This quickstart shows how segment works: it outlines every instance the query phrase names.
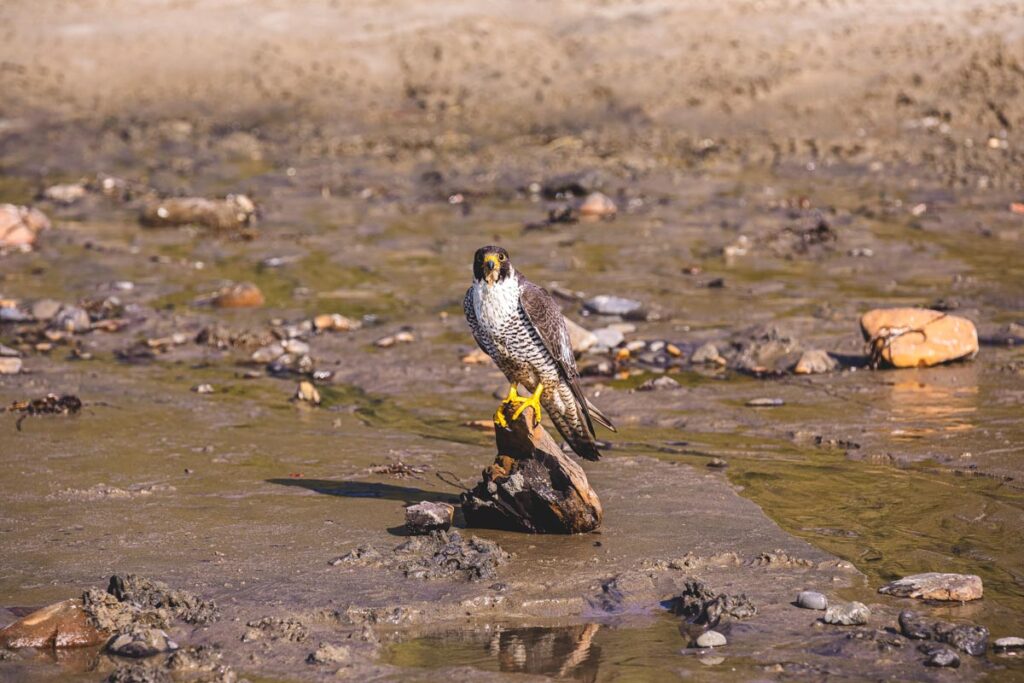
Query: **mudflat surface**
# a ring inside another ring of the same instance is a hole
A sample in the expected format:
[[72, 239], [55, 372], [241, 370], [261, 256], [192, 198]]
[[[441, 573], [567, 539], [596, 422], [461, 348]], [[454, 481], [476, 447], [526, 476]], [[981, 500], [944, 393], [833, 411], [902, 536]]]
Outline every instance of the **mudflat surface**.
[[[937, 680], [916, 644], [894, 633], [898, 610], [913, 607], [930, 617], [986, 625], [994, 637], [1024, 633], [1021, 327], [1024, 316], [1024, 217], [1009, 208], [1024, 198], [1019, 132], [1024, 125], [1024, 7], [983, 2], [837, 3], [477, 3], [114, 2], [10, 2], [0, 7], [0, 201], [35, 204], [54, 221], [31, 253], [0, 254], [0, 297], [28, 308], [46, 297], [68, 305], [117, 297], [124, 326], [47, 340], [32, 324], [0, 323], [0, 342], [23, 353], [24, 372], [0, 377], [0, 403], [71, 392], [86, 404], [76, 416], [0, 416], [0, 625], [33, 608], [104, 585], [112, 573], [138, 572], [217, 601], [223, 616], [208, 627], [176, 626], [171, 636], [186, 646], [215, 645], [238, 677], [265, 679], [479, 680], [525, 674], [595, 680], [820, 678], [825, 675]], [[675, 343], [684, 355], [668, 369], [678, 388], [637, 390], [667, 370], [651, 353], [613, 364], [614, 351], [583, 354], [586, 392], [620, 427], [602, 461], [585, 466], [607, 512], [602, 533], [558, 539], [461, 528], [512, 553], [489, 579], [409, 579], [409, 564], [431, 556], [429, 544], [404, 549], [403, 504], [454, 499], [493, 457], [493, 436], [465, 423], [489, 418], [506, 383], [493, 365], [462, 362], [472, 343], [460, 311], [474, 249], [500, 242], [530, 279], [557, 290], [567, 316], [594, 330], [621, 320], [583, 314], [582, 299], [604, 293], [637, 299], [649, 313], [624, 339]], [[870, 307], [936, 306], [977, 323], [983, 346], [974, 361], [928, 369], [875, 371], [866, 366], [857, 320]], [[256, 226], [241, 233], [139, 226], [140, 210], [155, 197], [248, 194], [260, 209]], [[694, 649], [663, 603], [693, 579], [755, 603], [757, 616], [721, 625], [730, 644], [711, 653]], [[269, 370], [251, 354], [321, 312], [362, 321], [354, 332], [305, 333], [323, 401], [317, 408], [292, 401], [299, 375]], [[924, 570], [978, 573], [986, 581], [983, 601], [946, 608], [876, 595], [888, 579]], [[104, 678], [126, 662], [91, 651], [51, 655], [21, 651], [0, 660], [0, 673], [27, 680]], [[751, 346], [830, 351], [840, 368], [826, 375], [758, 377], [738, 361]], [[603, 191], [620, 207], [615, 220], [541, 225], [567, 189]], [[789, 603], [805, 588], [872, 607], [866, 627], [827, 626]], [[257, 309], [214, 309], [204, 302], [212, 291], [239, 280], [257, 283], [267, 301]], [[960, 677], [1022, 676], [1020, 657], [962, 655]], [[39, 197], [47, 186], [80, 182], [90, 189], [70, 206]], [[685, 358], [709, 340], [729, 359], [728, 368], [688, 364]], [[352, 648], [346, 661], [306, 664], [321, 641]], [[414, 341], [381, 349], [374, 342], [408, 328]], [[101, 192], [107, 176], [126, 180], [125, 191]], [[749, 407], [751, 399], [782, 399], [779, 407]]]

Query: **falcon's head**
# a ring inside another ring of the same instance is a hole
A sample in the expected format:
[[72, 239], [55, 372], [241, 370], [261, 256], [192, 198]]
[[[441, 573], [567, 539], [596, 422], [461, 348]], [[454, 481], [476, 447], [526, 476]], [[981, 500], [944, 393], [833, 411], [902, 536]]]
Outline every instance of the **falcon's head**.
[[474, 279], [479, 282], [483, 281], [490, 285], [503, 281], [513, 273], [508, 253], [502, 246], [485, 246], [476, 251], [473, 264]]

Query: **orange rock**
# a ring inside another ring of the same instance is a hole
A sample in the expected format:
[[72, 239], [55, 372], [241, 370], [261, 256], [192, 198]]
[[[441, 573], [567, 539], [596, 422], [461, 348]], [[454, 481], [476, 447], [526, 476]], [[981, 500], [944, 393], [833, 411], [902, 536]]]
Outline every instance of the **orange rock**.
[[868, 343], [873, 362], [900, 368], [909, 367], [925, 367], [974, 356], [979, 350], [977, 331], [973, 323], [967, 319], [928, 309], [916, 308], [897, 308], [893, 309], [876, 309], [864, 314], [860, 319], [861, 330]]
[[216, 306], [224, 308], [234, 308], [257, 307], [262, 306], [265, 302], [264, 296], [258, 287], [251, 283], [240, 283], [222, 289], [215, 298], [214, 302]]
[[38, 610], [7, 626], [0, 630], [0, 646], [14, 649], [25, 647], [52, 647], [59, 648], [92, 646], [103, 644], [111, 635], [94, 627], [82, 607], [80, 599], [69, 599]]
[[339, 314], [319, 314], [313, 320], [314, 328], [319, 331], [347, 331], [356, 330], [361, 327], [361, 322]]
[[617, 208], [613, 200], [602, 193], [598, 192], [592, 192], [583, 201], [578, 208], [580, 216], [600, 218], [614, 216], [617, 212]]
[[39, 232], [50, 227], [50, 223], [47, 217], [37, 209], [9, 204], [0, 204], [0, 248], [7, 247], [29, 247], [34, 243]]

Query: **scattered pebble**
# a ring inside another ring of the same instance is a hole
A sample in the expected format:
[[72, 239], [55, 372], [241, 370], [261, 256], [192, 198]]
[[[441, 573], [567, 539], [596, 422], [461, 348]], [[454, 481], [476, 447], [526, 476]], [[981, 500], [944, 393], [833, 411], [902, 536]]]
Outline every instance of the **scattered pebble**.
[[600, 192], [595, 191], [587, 195], [578, 208], [578, 212], [581, 217], [600, 218], [608, 218], [614, 216], [617, 212], [617, 207], [615, 203], [612, 199]]
[[638, 301], [610, 295], [598, 295], [584, 302], [584, 309], [592, 314], [618, 316], [629, 319], [643, 319], [645, 316], [643, 304]]
[[893, 309], [875, 309], [864, 314], [860, 320], [861, 331], [867, 343], [872, 362], [876, 365], [883, 364], [898, 368], [931, 366], [976, 355], [979, 349], [977, 330], [970, 320], [940, 311], [920, 308], [897, 308]]
[[84, 184], [77, 183], [71, 184], [59, 184], [48, 187], [42, 193], [43, 198], [58, 204], [66, 205], [70, 205], [78, 201], [87, 195], [87, 190]]
[[404, 330], [393, 335], [389, 335], [381, 338], [375, 342], [375, 346], [382, 348], [388, 348], [401, 343], [410, 343], [416, 340], [412, 332]]
[[714, 457], [707, 463], [707, 467], [721, 469], [728, 467], [728, 462], [722, 458]]
[[355, 320], [339, 314], [325, 314], [317, 315], [313, 320], [313, 327], [318, 331], [352, 331], [360, 329], [362, 325], [361, 321]]
[[29, 250], [36, 240], [38, 233], [50, 227], [50, 221], [41, 211], [29, 207], [10, 204], [0, 204], [0, 249], [13, 248]]
[[30, 310], [33, 317], [37, 320], [43, 322], [51, 320], [61, 310], [62, 304], [58, 301], [51, 299], [41, 299], [33, 304]]
[[871, 614], [869, 608], [861, 602], [852, 602], [847, 604], [828, 607], [824, 619], [825, 623], [841, 625], [862, 625], [867, 624]]
[[54, 316], [50, 322], [50, 328], [71, 333], [80, 333], [90, 330], [92, 325], [90, 317], [87, 311], [81, 307], [70, 305], [66, 305], [61, 307], [58, 313]]
[[798, 594], [796, 602], [798, 607], [814, 610], [826, 610], [828, 606], [827, 598], [821, 593], [813, 591], [803, 591]]
[[637, 387], [637, 391], [646, 391], [669, 390], [678, 388], [681, 386], [677, 380], [667, 376], [661, 376], [661, 377], [649, 379]]
[[223, 287], [215, 296], [213, 300], [214, 305], [221, 308], [245, 308], [262, 306], [265, 302], [264, 296], [260, 289], [253, 283], [244, 282]]
[[297, 401], [309, 403], [315, 406], [321, 405], [321, 396], [317, 388], [309, 381], [304, 380], [299, 382], [296, 393], [294, 397]]
[[825, 351], [820, 349], [804, 351], [794, 368], [794, 374], [821, 374], [830, 372], [836, 369], [838, 364], [834, 358]]
[[957, 601], [968, 601], [981, 598], [983, 594], [982, 579], [976, 575], [932, 572], [908, 576], [887, 584], [879, 589], [879, 593], [900, 597], [916, 598], [926, 600]]
[[213, 386], [205, 383], [193, 386], [191, 390], [196, 393], [201, 394], [211, 394], [215, 391]]
[[726, 365], [726, 361], [720, 354], [716, 346], [712, 343], [706, 342], [696, 349], [690, 358], [690, 364], [703, 364]]
[[713, 630], [709, 630], [701, 634], [696, 640], [697, 647], [704, 648], [711, 648], [724, 646], [727, 644], [727, 640], [725, 636], [718, 632]]
[[609, 327], [599, 329], [592, 331], [597, 340], [597, 345], [608, 348], [614, 348], [620, 345], [624, 340], [624, 334], [619, 330]]
[[21, 358], [15, 357], [0, 357], [0, 375], [9, 375], [18, 374], [22, 369], [23, 362]]
[[749, 407], [777, 407], [784, 406], [785, 404], [784, 400], [779, 398], [756, 398], [747, 401], [745, 405]]
[[1024, 652], [1024, 638], [1018, 637], [1002, 637], [994, 641], [993, 645], [996, 652], [1005, 653], [1009, 653]]
[[454, 507], [447, 503], [424, 501], [405, 508], [405, 526], [412, 534], [428, 534], [433, 531], [448, 530], [452, 524], [454, 513]]
[[233, 194], [222, 200], [214, 200], [194, 197], [174, 198], [151, 202], [145, 206], [140, 217], [140, 222], [144, 225], [152, 227], [167, 227], [194, 224], [218, 230], [236, 229], [250, 225], [255, 221], [256, 206], [247, 195]]

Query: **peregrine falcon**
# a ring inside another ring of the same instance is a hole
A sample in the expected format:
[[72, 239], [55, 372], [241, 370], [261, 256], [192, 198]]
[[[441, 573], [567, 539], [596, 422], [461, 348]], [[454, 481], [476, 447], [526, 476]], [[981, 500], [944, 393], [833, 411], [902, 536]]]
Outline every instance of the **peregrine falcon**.
[[[565, 320], [559, 307], [546, 290], [529, 281], [514, 269], [504, 248], [497, 246], [485, 246], [476, 251], [473, 264], [474, 281], [464, 297], [465, 315], [478, 346], [493, 359], [511, 384], [505, 403], [516, 404], [513, 420], [519, 417], [528, 405], [534, 409], [535, 420], [539, 423], [541, 405], [547, 411], [553, 423], [575, 453], [587, 460], [597, 460], [601, 457], [595, 443], [593, 420], [615, 432], [609, 419], [588, 401], [583, 394]], [[532, 394], [530, 398], [518, 397], [517, 384], [525, 386]], [[501, 426], [508, 426], [500, 407], [494, 418]]]

